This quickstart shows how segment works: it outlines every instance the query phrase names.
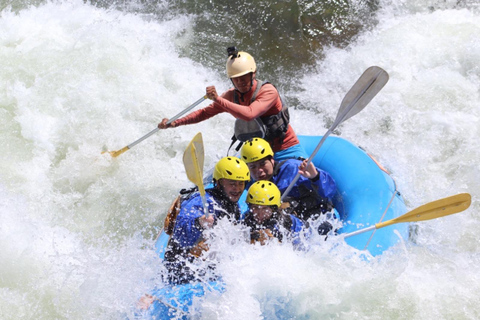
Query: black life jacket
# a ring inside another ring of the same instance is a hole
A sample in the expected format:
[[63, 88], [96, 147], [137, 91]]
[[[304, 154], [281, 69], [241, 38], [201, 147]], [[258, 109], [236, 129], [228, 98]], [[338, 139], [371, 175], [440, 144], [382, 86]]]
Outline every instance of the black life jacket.
[[[261, 128], [260, 132], [265, 133], [263, 137], [256, 132], [251, 135], [244, 135], [246, 138], [239, 137], [235, 135], [232, 138], [232, 142], [230, 147], [238, 140], [242, 141], [236, 148], [237, 152], [239, 150], [243, 142], [254, 137], [258, 137], [263, 138], [272, 145], [275, 138], [279, 138], [282, 144], [288, 129], [290, 117], [288, 107], [283, 102], [282, 98], [280, 97], [282, 108], [278, 114], [267, 116], [262, 116], [255, 119], [255, 120]], [[249, 105], [254, 102], [262, 86], [269, 83], [268, 81], [257, 80], [257, 86], [250, 101]], [[240, 104], [239, 97], [236, 89], [234, 92], [234, 104]]]
[[276, 226], [283, 226], [288, 233], [291, 229], [292, 225], [292, 219], [290, 215], [275, 211], [273, 215], [268, 219], [261, 224], [257, 223], [253, 217], [253, 213], [249, 211], [245, 216], [243, 223], [248, 227], [250, 227], [251, 233], [251, 240], [254, 241], [259, 234], [258, 230], [259, 231], [264, 230], [269, 230], [271, 235], [276, 238], [281, 242], [283, 239], [283, 235], [281, 231]]

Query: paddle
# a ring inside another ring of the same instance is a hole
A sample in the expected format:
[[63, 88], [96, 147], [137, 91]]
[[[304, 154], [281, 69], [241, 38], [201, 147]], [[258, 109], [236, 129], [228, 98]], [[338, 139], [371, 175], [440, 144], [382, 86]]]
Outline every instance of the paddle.
[[463, 193], [456, 195], [437, 200], [423, 205], [399, 217], [383, 222], [378, 223], [372, 226], [343, 235], [346, 238], [376, 229], [378, 229], [399, 223], [421, 221], [434, 219], [460, 212], [465, 210], [471, 205], [471, 196], [467, 193]]
[[[307, 166], [311, 162], [326, 139], [336, 128], [339, 124], [355, 115], [365, 108], [365, 107], [382, 88], [387, 82], [389, 77], [386, 71], [376, 66], [370, 66], [359, 78], [343, 99], [335, 120], [332, 125], [324, 135], [315, 149], [308, 159]], [[281, 200], [284, 200], [295, 184], [300, 177], [300, 173], [297, 174], [282, 195]]]
[[187, 174], [188, 179], [198, 187], [201, 196], [204, 209], [205, 215], [208, 219], [209, 214], [207, 209], [205, 188], [203, 182], [204, 151], [203, 141], [201, 133], [199, 131], [191, 141], [184, 152], [183, 159], [184, 166]]
[[[119, 150], [115, 151], [106, 151], [102, 152], [102, 154], [106, 152], [108, 152], [112, 157], [116, 157], [120, 155], [130, 149], [136, 145], [149, 137], [154, 134], [160, 129], [158, 127], [153, 130], [139, 139], [132, 143]], [[207, 99], [207, 96], [204, 96], [198, 100], [194, 103], [176, 115], [167, 122], [167, 125], [176, 120], [195, 107], [206, 99]]]

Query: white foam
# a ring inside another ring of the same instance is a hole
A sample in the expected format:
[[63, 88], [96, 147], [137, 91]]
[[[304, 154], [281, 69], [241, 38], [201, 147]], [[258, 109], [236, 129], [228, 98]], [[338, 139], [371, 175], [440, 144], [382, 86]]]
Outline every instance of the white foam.
[[[49, 2], [14, 13], [6, 9], [0, 15], [0, 60], [2, 64], [0, 99], [1, 184], [0, 265], [0, 309], [7, 318], [86, 318], [109, 319], [129, 315], [136, 298], [153, 286], [162, 267], [148, 248], [176, 191], [188, 185], [182, 163], [183, 150], [196, 132], [203, 132], [207, 168], [224, 155], [232, 132], [233, 117], [223, 114], [197, 125], [161, 131], [116, 159], [100, 154], [102, 150], [118, 150], [154, 129], [160, 118], [173, 116], [202, 96], [207, 85], [215, 84], [220, 93], [230, 84], [220, 75], [177, 54], [174, 43], [181, 32], [188, 34], [181, 39], [188, 42], [190, 17], [179, 15], [169, 21], [154, 21], [138, 15], [97, 8], [81, 1]], [[476, 304], [479, 282], [475, 267], [478, 257], [479, 135], [479, 16], [474, 9], [455, 9], [452, 3], [431, 12], [421, 1], [384, 2], [378, 16], [379, 24], [363, 34], [346, 49], [329, 48], [314, 73], [302, 75], [304, 90], [297, 98], [307, 110], [292, 110], [292, 124], [299, 134], [323, 134], [333, 119], [344, 95], [367, 66], [378, 65], [390, 73], [390, 82], [363, 111], [338, 128], [340, 135], [365, 147], [392, 172], [410, 208], [456, 193], [469, 191], [474, 197], [473, 206], [467, 212], [419, 224], [417, 243], [407, 242], [380, 257], [367, 259], [348, 246], [331, 240], [304, 253], [292, 250], [287, 244], [258, 247], [231, 244], [230, 238], [218, 244], [221, 270], [230, 289], [223, 296], [208, 298], [201, 307], [207, 316], [232, 319], [244, 314], [252, 319], [273, 318], [277, 308], [287, 309], [291, 316], [310, 318], [472, 318], [480, 312]], [[224, 308], [218, 310], [218, 298]]]

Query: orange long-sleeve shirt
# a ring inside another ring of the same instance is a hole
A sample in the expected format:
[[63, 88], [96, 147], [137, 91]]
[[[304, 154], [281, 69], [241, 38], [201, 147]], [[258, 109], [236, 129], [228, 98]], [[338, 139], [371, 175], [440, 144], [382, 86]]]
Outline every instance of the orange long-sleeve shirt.
[[[230, 89], [217, 98], [215, 102], [206, 107], [191, 113], [175, 121], [175, 125], [186, 125], [200, 122], [210, 118], [220, 113], [227, 112], [231, 114], [236, 118], [249, 121], [261, 116], [268, 116], [278, 114], [282, 108], [281, 100], [277, 90], [273, 85], [267, 84], [263, 85], [258, 93], [254, 102], [250, 104], [251, 99], [258, 83], [255, 79], [254, 84], [250, 91], [242, 95], [237, 92], [239, 96], [239, 104], [234, 104], [234, 88]], [[283, 143], [280, 143], [280, 139], [276, 138], [271, 145], [274, 152], [286, 149], [299, 143], [298, 139], [292, 127], [289, 124]]]

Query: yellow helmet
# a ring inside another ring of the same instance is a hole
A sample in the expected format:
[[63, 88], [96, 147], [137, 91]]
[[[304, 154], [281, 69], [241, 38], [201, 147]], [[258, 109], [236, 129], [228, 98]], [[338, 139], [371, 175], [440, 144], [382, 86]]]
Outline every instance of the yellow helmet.
[[256, 72], [256, 64], [254, 59], [251, 55], [246, 52], [240, 51], [235, 55], [230, 55], [227, 60], [226, 66], [227, 74], [229, 78], [234, 78], [239, 77], [252, 72]]
[[249, 169], [245, 163], [245, 162], [238, 158], [234, 157], [224, 157], [218, 161], [214, 169], [213, 178], [217, 181], [222, 178], [231, 180], [244, 181], [250, 181], [250, 174]]
[[279, 207], [281, 203], [281, 194], [277, 186], [273, 183], [269, 181], [257, 181], [249, 188], [246, 201], [248, 204], [252, 204], [270, 206], [274, 205]]
[[261, 138], [253, 138], [253, 139], [246, 141], [243, 146], [241, 150], [241, 159], [248, 163], [254, 162], [262, 159], [268, 156], [275, 156], [270, 145], [267, 141]]

